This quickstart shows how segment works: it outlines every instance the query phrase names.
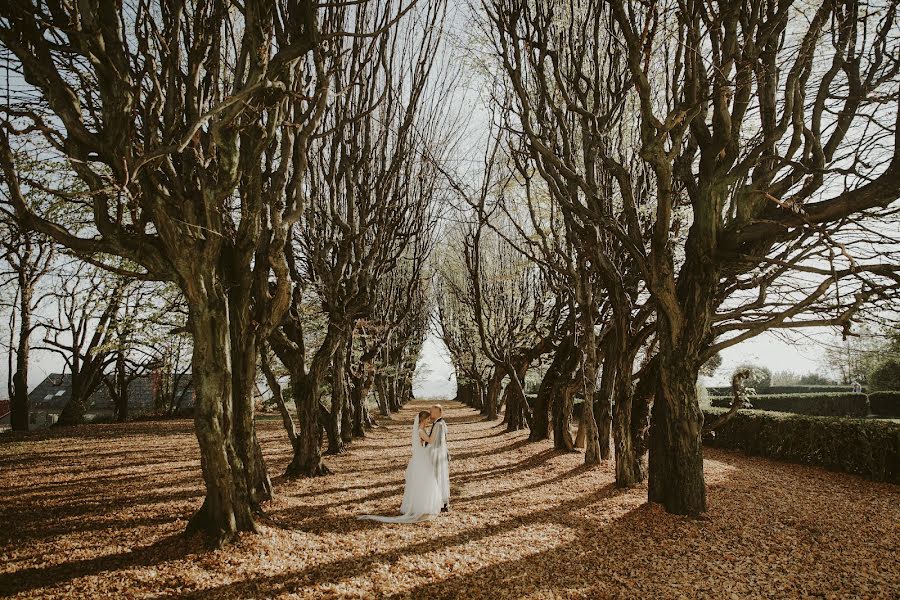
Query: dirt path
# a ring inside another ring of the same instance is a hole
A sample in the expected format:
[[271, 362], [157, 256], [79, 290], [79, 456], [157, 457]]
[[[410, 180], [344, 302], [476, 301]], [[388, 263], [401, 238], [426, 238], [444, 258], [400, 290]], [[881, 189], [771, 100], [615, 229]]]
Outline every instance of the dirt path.
[[[525, 432], [510, 434], [461, 405], [449, 406], [453, 512], [423, 525], [387, 525], [355, 520], [360, 513], [394, 514], [400, 503], [411, 419], [425, 403], [412, 403], [343, 455], [327, 459], [334, 476], [292, 482], [274, 478], [278, 499], [269, 504], [264, 536], [247, 536], [228, 550], [206, 553], [199, 541], [182, 538], [185, 518], [202, 500], [196, 446], [189, 421], [84, 427], [31, 435], [24, 441], [0, 435], [0, 595], [64, 598], [114, 596], [396, 598], [703, 597], [900, 597], [900, 488], [818, 469], [708, 450], [706, 465], [710, 510], [707, 520], [676, 518], [645, 502], [646, 488], [622, 491], [613, 486], [612, 464], [585, 470], [580, 454], [554, 453], [549, 443], [527, 444]], [[259, 427], [272, 474], [280, 474], [288, 462], [289, 447], [277, 421], [266, 421]]]

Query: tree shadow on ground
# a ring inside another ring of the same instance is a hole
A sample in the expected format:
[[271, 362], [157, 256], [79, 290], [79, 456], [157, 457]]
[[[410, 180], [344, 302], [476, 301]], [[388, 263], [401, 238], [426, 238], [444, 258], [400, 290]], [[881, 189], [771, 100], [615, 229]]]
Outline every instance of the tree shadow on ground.
[[[492, 536], [507, 533], [528, 524], [543, 523], [556, 523], [571, 527], [578, 527], [582, 520], [571, 514], [622, 492], [610, 484], [576, 499], [483, 526], [450, 535], [440, 535], [439, 521], [431, 521], [422, 540], [405, 546], [381, 551], [374, 551], [362, 556], [354, 556], [325, 563], [314, 564], [299, 570], [267, 577], [255, 578], [198, 591], [185, 596], [189, 598], [218, 598], [224, 596], [248, 597], [253, 596], [271, 597], [276, 595], [301, 591], [306, 586], [334, 582], [364, 574], [377, 564], [392, 564], [408, 556], [433, 552], [459, 545], [486, 540]], [[359, 528], [383, 527], [382, 524], [345, 518], [334, 518], [329, 524], [332, 530], [344, 527], [348, 531]], [[430, 592], [423, 592], [412, 597], [432, 597]]]
[[201, 552], [206, 549], [200, 536], [188, 537], [181, 534], [176, 534], [164, 537], [148, 545], [138, 547], [128, 551], [110, 555], [103, 555], [88, 559], [70, 561], [51, 566], [25, 569], [9, 573], [0, 573], [0, 592], [11, 595], [52, 586], [75, 578], [93, 575], [106, 571], [156, 565], [167, 561], [181, 559], [192, 553]]

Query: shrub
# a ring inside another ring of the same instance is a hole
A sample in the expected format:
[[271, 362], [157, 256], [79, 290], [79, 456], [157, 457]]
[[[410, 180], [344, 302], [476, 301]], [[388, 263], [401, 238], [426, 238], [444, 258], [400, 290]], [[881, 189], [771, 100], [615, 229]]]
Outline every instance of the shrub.
[[[821, 394], [786, 394], [755, 396], [749, 398], [752, 408], [768, 411], [776, 411], [809, 415], [828, 416], [851, 416], [864, 417], [869, 414], [868, 397], [864, 394], [845, 393], [831, 394]], [[712, 407], [729, 407], [732, 399], [719, 397], [712, 400]]]
[[[707, 435], [703, 442], [713, 447], [744, 451], [749, 454], [820, 466], [833, 470], [856, 474], [873, 480], [900, 483], [900, 424], [889, 421], [802, 416], [752, 410], [739, 412], [716, 430], [715, 435]], [[705, 420], [710, 423], [725, 411], [709, 408], [704, 413]]]
[[875, 391], [896, 390], [900, 389], [900, 361], [893, 359], [886, 359], [876, 365], [874, 369], [869, 373], [867, 381], [871, 390]]
[[798, 384], [803, 385], [820, 385], [824, 386], [835, 385], [835, 381], [819, 373], [807, 373], [799, 378]]
[[870, 409], [872, 413], [880, 417], [891, 417], [900, 418], [900, 391], [882, 391], [869, 394]]
[[751, 370], [751, 376], [745, 382], [746, 388], [752, 388], [758, 393], [768, 389], [771, 385], [771, 381], [772, 377], [771, 372], [768, 368], [750, 364], [743, 364], [735, 368], [734, 372], [746, 369]]

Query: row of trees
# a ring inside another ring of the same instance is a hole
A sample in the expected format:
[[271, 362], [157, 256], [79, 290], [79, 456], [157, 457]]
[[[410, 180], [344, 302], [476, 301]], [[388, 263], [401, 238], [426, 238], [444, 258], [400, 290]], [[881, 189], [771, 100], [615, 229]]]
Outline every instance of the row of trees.
[[[449, 148], [446, 104], [454, 77], [440, 58], [444, 3], [261, 1], [227, 4], [101, 2], [16, 3], [0, 9], [0, 44], [13, 56], [9, 66], [14, 84], [0, 130], [0, 162], [9, 215], [27, 236], [43, 236], [86, 263], [98, 264], [124, 281], [162, 282], [174, 287], [187, 315], [182, 328], [191, 336], [195, 423], [207, 496], [188, 526], [223, 544], [240, 531], [256, 531], [255, 515], [273, 492], [255, 430], [253, 394], [260, 370], [270, 383], [295, 453], [288, 474], [316, 475], [326, 472], [320, 441], [327, 435], [327, 452], [338, 452], [372, 422], [364, 400], [374, 388], [382, 414], [398, 409], [410, 394], [412, 373], [431, 313], [426, 260], [432, 248], [436, 204], [442, 192], [435, 170]], [[134, 294], [118, 286], [104, 293], [104, 301], [119, 310]], [[113, 323], [94, 316], [91, 335], [106, 335]]]
[[5, 211], [0, 216], [3, 251], [0, 255], [0, 289], [3, 295], [2, 307], [9, 335], [4, 341], [8, 369], [7, 392], [11, 400], [11, 425], [14, 430], [28, 430], [29, 423], [28, 383], [30, 379], [32, 358], [36, 351], [46, 358], [52, 354], [71, 377], [71, 395], [60, 416], [61, 424], [81, 424], [90, 398], [99, 388], [106, 387], [114, 403], [115, 419], [123, 421], [128, 418], [127, 388], [133, 380], [152, 372], [159, 384], [157, 410], [170, 413], [178, 408], [180, 398], [174, 391], [190, 379], [189, 356], [190, 339], [173, 333], [184, 327], [184, 315], [179, 299], [170, 287], [126, 278], [75, 258], [46, 236], [30, 234], [22, 230], [15, 214]]
[[[489, 79], [495, 126], [481, 186], [456, 185], [468, 218], [446, 245], [439, 313], [444, 337], [458, 371], [473, 385], [463, 396], [492, 416], [505, 400], [509, 429], [531, 425], [533, 440], [545, 437], [549, 410], [557, 447], [570, 447], [568, 424], [573, 392], [586, 399], [581, 422], [587, 464], [606, 458], [611, 427], [618, 485], [629, 486], [648, 478], [650, 498], [675, 513], [695, 515], [706, 510], [701, 438], [705, 430], [695, 388], [701, 369], [721, 350], [775, 328], [835, 327], [846, 335], [857, 320], [896, 307], [900, 263], [892, 249], [900, 184], [900, 155], [897, 2], [866, 4], [831, 0], [810, 4], [786, 1], [729, 2], [683, 1], [638, 3], [483, 0], [477, 19], [489, 47], [479, 55]], [[533, 409], [521, 402], [523, 373], [546, 356], [544, 382]], [[511, 382], [498, 400], [503, 380]]]
[[[10, 52], [15, 98], [6, 103], [0, 137], [0, 167], [11, 216], [26, 235], [43, 235], [75, 256], [129, 280], [165, 282], [177, 289], [191, 337], [196, 429], [207, 496], [188, 527], [207, 531], [218, 543], [256, 527], [254, 516], [273, 492], [255, 430], [252, 393], [261, 370], [272, 388], [295, 453], [288, 474], [326, 473], [321, 451], [339, 452], [372, 421], [364, 399], [374, 390], [382, 414], [396, 409], [409, 396], [411, 373], [430, 319], [434, 316], [463, 384], [461, 397], [495, 419], [503, 405], [508, 430], [530, 427], [532, 441], [552, 437], [558, 449], [576, 446], [569, 427], [579, 395], [586, 463], [614, 457], [619, 486], [649, 480], [649, 496], [672, 512], [695, 515], [706, 509], [696, 377], [719, 351], [771, 329], [834, 326], [848, 332], [853, 321], [894, 301], [900, 279], [889, 226], [900, 189], [897, 2], [874, 5], [828, 0], [816, 5], [780, 0], [732, 3], [674, 0], [667, 2], [483, 0], [474, 12], [477, 48], [469, 62], [484, 74], [492, 121], [480, 179], [451, 170], [454, 75], [441, 44], [443, 2], [317, 2], [294, 0], [172, 5], [137, 0], [127, 6], [100, 1], [19, 3], [0, 8], [0, 44]], [[534, 406], [524, 393], [528, 370], [546, 366]], [[443, 199], [462, 199], [461, 208], [438, 227]], [[114, 288], [106, 298], [118, 306], [128, 296]]]

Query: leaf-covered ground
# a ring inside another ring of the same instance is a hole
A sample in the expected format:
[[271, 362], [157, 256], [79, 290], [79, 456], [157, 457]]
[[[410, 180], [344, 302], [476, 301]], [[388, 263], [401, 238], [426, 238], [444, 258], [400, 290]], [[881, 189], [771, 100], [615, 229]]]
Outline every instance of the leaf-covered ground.
[[[421, 404], [413, 403], [343, 455], [327, 459], [334, 475], [312, 480], [287, 481], [275, 476], [277, 499], [268, 505], [262, 536], [246, 536], [224, 551], [207, 552], [200, 540], [183, 538], [185, 519], [202, 499], [196, 444], [189, 421], [95, 426], [0, 438], [0, 595], [47, 598], [152, 597], [470, 598], [735, 597], [900, 597], [900, 488], [818, 469], [707, 450], [706, 469], [710, 510], [705, 520], [675, 517], [645, 503], [646, 489], [616, 490], [611, 464], [585, 470], [581, 455], [554, 452], [549, 443], [527, 443], [525, 433], [507, 434], [498, 422], [483, 422], [475, 412], [454, 404], [449, 411], [453, 511], [430, 522], [413, 525], [387, 525], [355, 520], [359, 513], [393, 514], [399, 505], [408, 450], [408, 425]], [[289, 446], [277, 420], [260, 423], [262, 441], [273, 477], [287, 465]]]

